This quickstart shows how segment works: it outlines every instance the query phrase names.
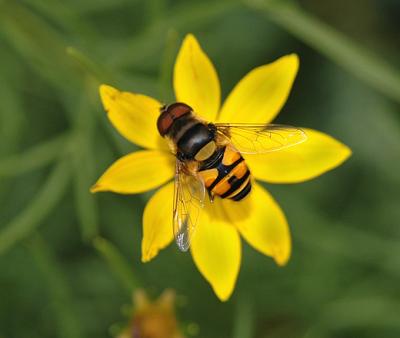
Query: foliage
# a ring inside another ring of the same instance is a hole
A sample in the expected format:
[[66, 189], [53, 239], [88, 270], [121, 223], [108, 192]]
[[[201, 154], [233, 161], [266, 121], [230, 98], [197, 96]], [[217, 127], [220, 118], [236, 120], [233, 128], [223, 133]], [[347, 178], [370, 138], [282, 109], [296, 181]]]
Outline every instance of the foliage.
[[[0, 337], [109, 337], [114, 324], [124, 322], [121, 307], [130, 303], [131, 289], [140, 286], [156, 297], [167, 287], [177, 290], [179, 304], [178, 316], [185, 333], [206, 337], [398, 337], [400, 332], [399, 280], [400, 276], [400, 194], [399, 41], [396, 26], [400, 8], [396, 1], [328, 1], [304, 0], [299, 3], [278, 0], [208, 1], [71, 0], [67, 2], [44, 0], [1, 0], [0, 5], [0, 290]], [[293, 51], [300, 55], [301, 67], [293, 92], [278, 121], [323, 130], [352, 147], [353, 156], [344, 166], [313, 181], [294, 186], [269, 185], [288, 218], [293, 235], [293, 256], [288, 266], [282, 269], [245, 245], [242, 267], [235, 294], [228, 303], [220, 303], [195, 269], [190, 257], [171, 247], [149, 264], [140, 264], [141, 220], [143, 208], [150, 194], [125, 196], [111, 194], [91, 195], [89, 189], [101, 172], [119, 156], [135, 149], [116, 133], [108, 123], [99, 101], [97, 87], [101, 82], [171, 101], [171, 68], [182, 37], [189, 32], [194, 32], [219, 69], [224, 95], [249, 70]]]

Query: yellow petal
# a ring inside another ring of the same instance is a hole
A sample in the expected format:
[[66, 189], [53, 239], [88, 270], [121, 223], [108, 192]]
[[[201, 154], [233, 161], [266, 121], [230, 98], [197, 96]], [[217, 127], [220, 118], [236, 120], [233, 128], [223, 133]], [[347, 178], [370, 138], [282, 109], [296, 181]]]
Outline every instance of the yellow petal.
[[248, 243], [257, 250], [266, 255], [273, 257], [276, 263], [280, 265], [285, 265], [290, 256], [291, 250], [291, 240], [289, 228], [285, 217], [279, 206], [269, 193], [262, 187], [257, 184], [253, 184], [251, 194], [240, 202], [236, 202], [228, 200], [224, 200], [224, 207], [231, 220]]
[[239, 234], [236, 229], [232, 226], [227, 218], [223, 213], [220, 200], [216, 200], [213, 205], [207, 204], [206, 207], [208, 212], [203, 212], [202, 217], [199, 221], [196, 232], [192, 240], [191, 251], [194, 261], [201, 273], [211, 285], [218, 298], [222, 301], [226, 301], [233, 292], [240, 267], [241, 257], [241, 246]]
[[268, 123], [273, 120], [283, 106], [287, 99], [299, 67], [299, 60], [297, 54], [292, 54], [280, 58], [274, 62], [257, 68], [248, 73], [234, 88], [223, 105], [218, 121], [222, 122], [241, 123]]
[[351, 154], [351, 150], [345, 145], [328, 135], [321, 132], [309, 129], [303, 129], [308, 137], [306, 141], [300, 144], [280, 151], [272, 152], [267, 154], [251, 155], [246, 155], [246, 160], [253, 174], [256, 178], [267, 182], [276, 183], [296, 183], [311, 179], [320, 175], [342, 164]]
[[100, 94], [104, 107], [111, 122], [121, 135], [130, 141], [145, 148], [154, 149], [163, 149], [167, 150], [167, 145], [165, 141], [158, 133], [156, 124], [162, 104], [153, 98], [143, 95], [126, 92], [122, 92], [108, 85], [100, 85]]
[[185, 38], [177, 57], [174, 69], [174, 88], [177, 101], [183, 102], [191, 106], [197, 114], [207, 121], [215, 121], [220, 105], [220, 86], [218, 76], [213, 65], [207, 56], [201, 48], [194, 35], [188, 34]]
[[145, 262], [149, 261], [157, 255], [159, 251], [169, 245], [173, 239], [173, 230], [172, 217], [173, 207], [174, 185], [173, 183], [169, 183], [157, 191], [148, 202], [145, 208], [143, 216], [143, 227], [142, 250], [142, 261]]
[[111, 191], [124, 194], [140, 193], [150, 190], [159, 186], [171, 179], [174, 174], [174, 156], [165, 152], [154, 150], [145, 150], [132, 153], [121, 158], [111, 165], [91, 189], [91, 192], [106, 191]]

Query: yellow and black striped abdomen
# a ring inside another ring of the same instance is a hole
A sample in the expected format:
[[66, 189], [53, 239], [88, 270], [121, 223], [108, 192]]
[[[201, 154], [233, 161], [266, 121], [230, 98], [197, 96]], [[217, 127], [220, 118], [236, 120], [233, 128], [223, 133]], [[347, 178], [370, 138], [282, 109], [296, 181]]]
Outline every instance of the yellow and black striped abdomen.
[[228, 146], [220, 150], [220, 155], [212, 164], [200, 169], [198, 173], [203, 180], [207, 189], [211, 195], [217, 195], [223, 198], [228, 198], [237, 201], [242, 200], [251, 190], [251, 175], [244, 159], [238, 151], [232, 147]]

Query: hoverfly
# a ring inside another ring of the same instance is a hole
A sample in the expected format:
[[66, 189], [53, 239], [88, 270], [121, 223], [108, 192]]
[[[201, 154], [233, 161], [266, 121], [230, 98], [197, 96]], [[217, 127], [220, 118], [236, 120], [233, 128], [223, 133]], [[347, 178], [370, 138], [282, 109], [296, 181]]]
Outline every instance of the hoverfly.
[[255, 154], [272, 152], [293, 146], [303, 142], [307, 139], [305, 132], [298, 128], [290, 126], [273, 124], [211, 123], [202, 120], [196, 116], [191, 107], [183, 103], [177, 102], [160, 108], [161, 113], [157, 121], [157, 127], [160, 135], [168, 140], [172, 152], [176, 157], [175, 181], [173, 211], [173, 229], [176, 242], [181, 251], [187, 251], [196, 226], [199, 215], [203, 207], [206, 190], [211, 202], [217, 196], [239, 202], [251, 192], [251, 175], [242, 154]]

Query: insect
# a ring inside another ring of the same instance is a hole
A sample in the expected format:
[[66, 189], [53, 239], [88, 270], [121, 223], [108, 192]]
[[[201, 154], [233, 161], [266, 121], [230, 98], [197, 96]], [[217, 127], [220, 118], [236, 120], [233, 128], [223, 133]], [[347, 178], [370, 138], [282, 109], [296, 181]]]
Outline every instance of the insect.
[[189, 105], [178, 102], [164, 106], [160, 109], [161, 113], [157, 121], [157, 127], [160, 135], [168, 140], [172, 152], [176, 157], [176, 162], [173, 209], [173, 229], [176, 242], [180, 250], [187, 251], [197, 223], [200, 213], [204, 206], [206, 191], [211, 202], [217, 196], [235, 201], [239, 201], [243, 199], [250, 193], [252, 184], [250, 171], [242, 154], [255, 154], [272, 152], [293, 146], [303, 142], [307, 139], [305, 132], [298, 128], [289, 126], [273, 124], [248, 124], [210, 123], [197, 117]]

